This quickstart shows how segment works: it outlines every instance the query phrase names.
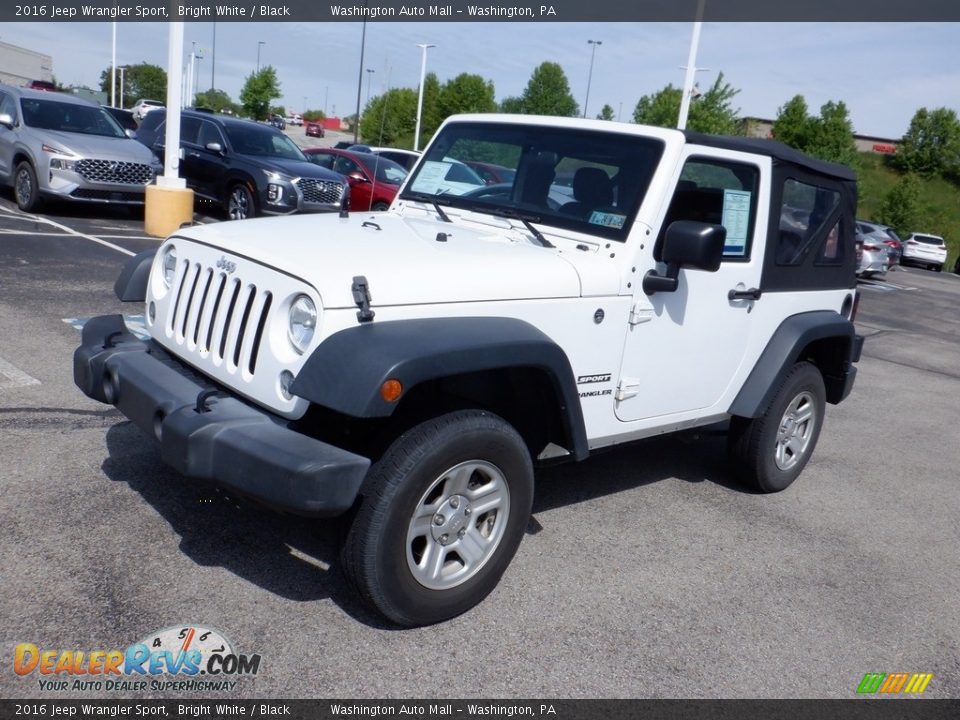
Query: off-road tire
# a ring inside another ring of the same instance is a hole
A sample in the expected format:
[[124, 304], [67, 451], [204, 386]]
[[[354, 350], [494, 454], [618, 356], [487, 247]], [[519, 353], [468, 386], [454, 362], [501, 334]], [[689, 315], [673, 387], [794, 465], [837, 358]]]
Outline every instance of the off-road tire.
[[[459, 615], [481, 602], [496, 586], [520, 544], [529, 519], [534, 487], [532, 462], [526, 444], [514, 428], [496, 414], [478, 410], [464, 410], [446, 414], [417, 425], [395, 440], [370, 472], [362, 490], [362, 499], [340, 555], [344, 573], [368, 605], [397, 625], [410, 627], [433, 624]], [[451, 535], [449, 547], [429, 535], [410, 541], [411, 534], [417, 531], [416, 519], [436, 505], [438, 515], [449, 510], [454, 495], [462, 514], [474, 502], [479, 513], [464, 521], [463, 532], [497, 532], [497, 541], [489, 545], [482, 560], [471, 567], [463, 560], [464, 578], [454, 583], [441, 577], [437, 582], [451, 586], [436, 588], [426, 587], [416, 573], [416, 544], [423, 540], [422, 561], [439, 556], [444, 571], [457, 567], [458, 540]], [[469, 470], [472, 463], [497, 470], [505, 509], [504, 517], [479, 511], [487, 503], [468, 494], [446, 493], [453, 486], [456, 468], [467, 468], [471, 487], [478, 472]], [[438, 487], [444, 491], [428, 502]]]
[[[823, 423], [826, 395], [822, 375], [816, 366], [809, 362], [798, 362], [787, 374], [766, 411], [757, 418], [734, 417], [731, 422], [728, 438], [728, 449], [733, 475], [741, 482], [762, 493], [772, 493], [784, 490], [799, 476], [814, 451]], [[808, 412], [811, 425], [808, 435], [799, 436], [788, 435], [794, 427], [803, 434], [801, 424], [794, 419]], [[778, 455], [779, 446], [787, 447], [786, 443], [795, 441], [803, 449], [793, 454], [785, 449]], [[787, 411], [798, 405], [802, 413]]]

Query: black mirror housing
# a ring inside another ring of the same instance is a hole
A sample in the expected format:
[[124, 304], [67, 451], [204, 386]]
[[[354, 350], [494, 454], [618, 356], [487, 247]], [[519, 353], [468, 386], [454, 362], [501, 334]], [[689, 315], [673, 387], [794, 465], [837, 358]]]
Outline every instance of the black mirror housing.
[[727, 229], [721, 225], [714, 225], [700, 222], [680, 220], [670, 224], [665, 233], [662, 255], [664, 263], [712, 272], [717, 271], [721, 264]]

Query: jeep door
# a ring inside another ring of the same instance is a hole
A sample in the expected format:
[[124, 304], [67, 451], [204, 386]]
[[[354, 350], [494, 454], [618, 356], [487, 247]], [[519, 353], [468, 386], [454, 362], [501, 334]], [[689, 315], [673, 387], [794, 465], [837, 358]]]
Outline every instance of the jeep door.
[[637, 281], [617, 396], [616, 413], [621, 422], [657, 418], [651, 425], [659, 425], [670, 415], [680, 422], [690, 418], [703, 418], [727, 410], [722, 401], [733, 392], [733, 379], [743, 372], [745, 357], [750, 353], [751, 313], [756, 300], [730, 297], [731, 290], [745, 293], [760, 286], [768, 211], [770, 159], [714, 148], [686, 146], [674, 178], [672, 195], [659, 211], [659, 223], [654, 225], [655, 243], [638, 252], [637, 269], [656, 267], [662, 275], [666, 266], [659, 261], [667, 227], [676, 220], [689, 220], [726, 227], [726, 241], [720, 268], [714, 272], [680, 267], [677, 290], [646, 295]]

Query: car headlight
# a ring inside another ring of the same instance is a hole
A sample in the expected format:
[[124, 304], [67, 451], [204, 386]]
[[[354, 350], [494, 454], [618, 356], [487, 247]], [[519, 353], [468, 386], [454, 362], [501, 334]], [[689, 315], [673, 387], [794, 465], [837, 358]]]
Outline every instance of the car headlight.
[[303, 354], [311, 343], [317, 325], [317, 310], [315, 304], [308, 296], [302, 294], [297, 296], [291, 304], [288, 320], [288, 338], [294, 348], [298, 353]]
[[71, 160], [60, 158], [51, 158], [49, 165], [51, 169], [71, 171], [75, 169], [76, 160]]
[[162, 265], [163, 281], [167, 288], [171, 287], [175, 278], [177, 262], [177, 255], [175, 246], [169, 245], [164, 251], [162, 258]]

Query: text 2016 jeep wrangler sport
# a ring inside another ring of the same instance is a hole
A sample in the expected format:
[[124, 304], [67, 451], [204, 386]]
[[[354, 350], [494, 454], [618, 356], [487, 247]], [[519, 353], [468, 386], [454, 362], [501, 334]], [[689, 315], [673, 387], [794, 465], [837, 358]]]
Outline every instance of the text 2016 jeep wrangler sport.
[[[188, 477], [205, 479], [288, 512], [318, 516], [354, 513], [341, 556], [345, 572], [366, 601], [398, 625], [420, 625], [453, 617], [480, 602], [496, 584], [520, 544], [532, 505], [535, 463], [558, 458], [585, 460], [595, 449], [727, 419], [733, 472], [763, 493], [790, 486], [809, 460], [823, 425], [825, 403], [839, 403], [851, 390], [862, 343], [851, 322], [855, 301], [855, 177], [848, 169], [812, 159], [776, 143], [589, 120], [495, 115], [451, 117], [443, 124], [388, 212], [319, 217], [299, 216], [185, 228], [126, 266], [115, 287], [121, 300], [145, 302], [149, 343], [128, 333], [120, 316], [101, 316], [86, 323], [74, 367], [76, 384], [90, 397], [114, 405], [159, 442], [162, 459]], [[467, 160], [515, 169], [512, 183], [478, 185]]]

